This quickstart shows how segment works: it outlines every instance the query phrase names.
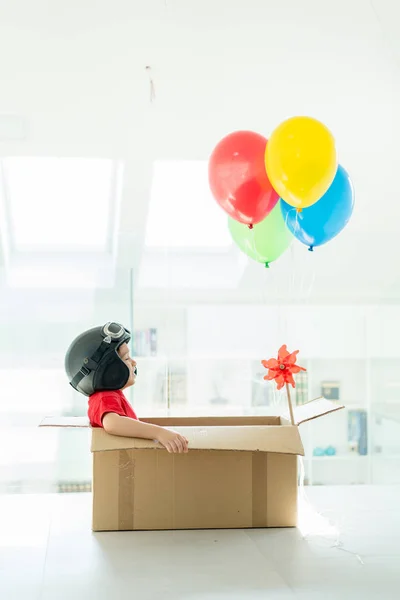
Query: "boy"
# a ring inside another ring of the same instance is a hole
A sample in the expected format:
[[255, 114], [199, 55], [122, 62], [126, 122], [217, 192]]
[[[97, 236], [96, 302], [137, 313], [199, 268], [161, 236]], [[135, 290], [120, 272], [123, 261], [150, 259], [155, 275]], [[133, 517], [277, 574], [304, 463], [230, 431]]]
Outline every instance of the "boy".
[[66, 354], [65, 367], [70, 383], [76, 390], [89, 397], [88, 415], [92, 427], [103, 427], [106, 432], [113, 435], [156, 440], [171, 453], [186, 453], [188, 449], [188, 441], [184, 436], [165, 428], [142, 422], [138, 419], [132, 407], [125, 397], [123, 390], [135, 384], [137, 372], [136, 361], [130, 357], [128, 345], [130, 338], [130, 332], [118, 323], [110, 322], [102, 327], [97, 327], [84, 332], [73, 341]]

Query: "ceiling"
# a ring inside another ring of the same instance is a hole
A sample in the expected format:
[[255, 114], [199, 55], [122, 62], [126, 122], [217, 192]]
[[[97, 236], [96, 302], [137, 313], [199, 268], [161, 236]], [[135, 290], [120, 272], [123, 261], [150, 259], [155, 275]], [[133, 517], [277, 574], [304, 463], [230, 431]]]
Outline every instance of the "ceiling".
[[[86, 288], [87, 297], [128, 298], [131, 269], [138, 303], [182, 302], [398, 302], [400, 298], [399, 192], [400, 138], [400, 7], [396, 0], [300, 0], [141, 0], [12, 0], [0, 0], [0, 157], [22, 157], [107, 159], [122, 166], [121, 178], [113, 182], [113, 207], [109, 243], [104, 253], [81, 249], [31, 248], [22, 252], [11, 245], [10, 190], [3, 192], [0, 254], [2, 299], [10, 308], [23, 287], [26, 299], [47, 289], [49, 302], [62, 295], [67, 304], [76, 292], [72, 287]], [[217, 140], [235, 129], [252, 129], [267, 136], [287, 115], [308, 114], [326, 122], [336, 137], [340, 161], [350, 172], [356, 191], [356, 208], [352, 221], [341, 236], [312, 254], [298, 244], [268, 270], [244, 258], [226, 239], [225, 219], [207, 193], [206, 161]], [[77, 221], [84, 218], [89, 231], [101, 226], [71, 202]], [[166, 242], [156, 244], [157, 218]], [[54, 215], [60, 206], [62, 193], [54, 195]], [[52, 227], [50, 212], [43, 209], [40, 216]], [[96, 212], [96, 199], [91, 197], [91, 211]]]

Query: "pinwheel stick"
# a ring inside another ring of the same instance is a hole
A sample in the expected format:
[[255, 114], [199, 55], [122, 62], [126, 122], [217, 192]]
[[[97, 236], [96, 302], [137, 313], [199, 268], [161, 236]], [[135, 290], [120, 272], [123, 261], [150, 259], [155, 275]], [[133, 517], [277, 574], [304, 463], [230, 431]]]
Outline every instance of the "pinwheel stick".
[[293, 410], [291, 398], [289, 383], [286, 383], [286, 387], [287, 397], [289, 409], [291, 423], [294, 427], [295, 424]]

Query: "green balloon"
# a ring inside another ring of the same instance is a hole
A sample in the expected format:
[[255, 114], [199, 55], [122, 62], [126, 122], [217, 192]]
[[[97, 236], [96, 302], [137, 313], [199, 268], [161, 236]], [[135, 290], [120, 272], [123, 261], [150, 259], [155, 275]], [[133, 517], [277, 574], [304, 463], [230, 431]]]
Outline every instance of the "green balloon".
[[274, 261], [282, 255], [292, 242], [293, 236], [286, 226], [283, 218], [279, 201], [272, 211], [269, 213], [263, 221], [257, 224], [251, 229], [248, 226], [238, 222], [230, 217], [228, 221], [229, 230], [234, 241], [241, 250], [256, 262], [264, 263], [267, 268], [270, 262]]

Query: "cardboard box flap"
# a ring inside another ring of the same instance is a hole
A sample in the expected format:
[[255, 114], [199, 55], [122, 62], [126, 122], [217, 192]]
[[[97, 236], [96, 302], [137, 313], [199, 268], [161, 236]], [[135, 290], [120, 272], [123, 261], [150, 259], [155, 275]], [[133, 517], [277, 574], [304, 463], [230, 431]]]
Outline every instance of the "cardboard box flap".
[[[174, 429], [186, 437], [189, 441], [189, 449], [194, 450], [227, 450], [272, 452], [286, 454], [305, 455], [298, 428], [279, 425], [277, 426], [224, 426], [174, 427]], [[113, 436], [108, 434], [102, 429], [95, 428], [92, 434], [92, 452], [128, 449], [161, 449], [160, 444], [150, 440], [146, 440]]]
[[86, 417], [59, 416], [58, 416], [52, 417], [45, 417], [40, 423], [39, 427], [58, 427], [89, 428], [90, 426], [89, 419]]
[[344, 406], [335, 401], [328, 400], [322, 397], [321, 397], [294, 408], [294, 418], [297, 425], [320, 417], [344, 408]]

